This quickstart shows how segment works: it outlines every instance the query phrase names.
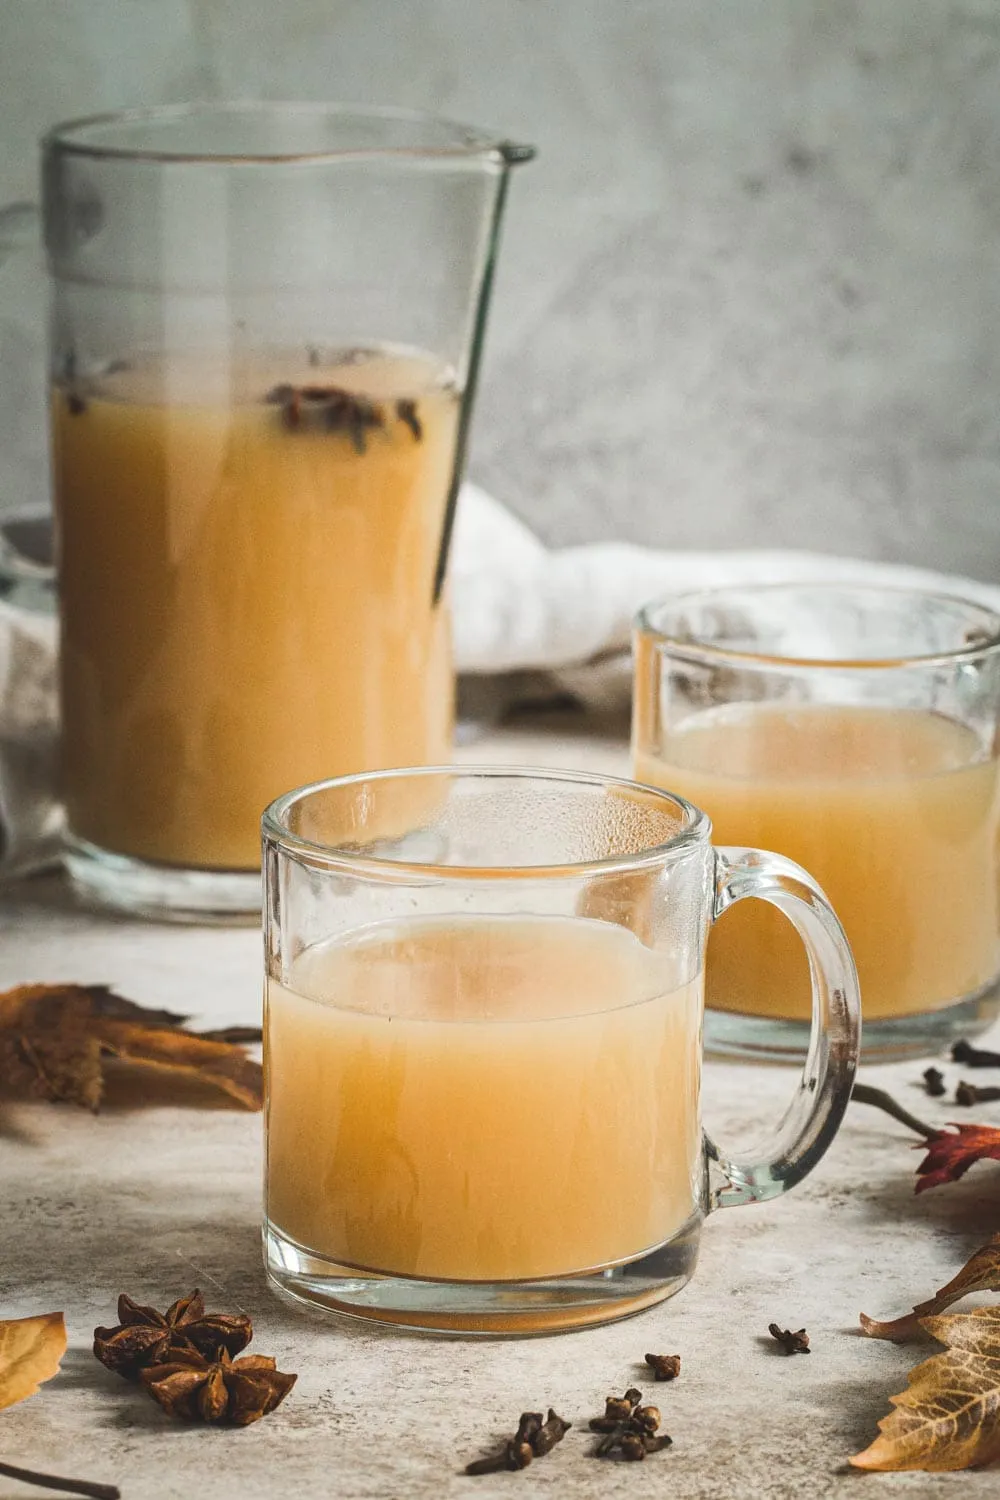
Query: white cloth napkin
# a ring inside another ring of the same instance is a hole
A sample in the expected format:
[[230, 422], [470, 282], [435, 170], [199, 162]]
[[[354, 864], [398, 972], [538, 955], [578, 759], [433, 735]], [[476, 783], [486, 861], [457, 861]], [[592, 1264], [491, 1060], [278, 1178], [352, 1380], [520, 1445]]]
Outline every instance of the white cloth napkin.
[[56, 650], [56, 619], [14, 606], [0, 598], [0, 873], [19, 873], [49, 863], [56, 857], [61, 818], [53, 793], [57, 725], [55, 672]]
[[[591, 706], [625, 706], [630, 690], [629, 642], [632, 617], [640, 604], [667, 593], [729, 583], [832, 580], [940, 587], [1000, 610], [1000, 587], [920, 569], [791, 551], [662, 552], [619, 543], [604, 543], [552, 551], [502, 505], [473, 484], [463, 486], [453, 545], [451, 581], [456, 661], [465, 713], [494, 719], [519, 700], [569, 693]], [[11, 876], [52, 861], [58, 843], [59, 815], [53, 794], [57, 716], [54, 679], [55, 621], [5, 600], [0, 589], [0, 871]]]
[[473, 484], [465, 484], [457, 517], [452, 572], [456, 657], [460, 674], [544, 672], [548, 683], [592, 703], [606, 702], [609, 692], [616, 700], [630, 689], [629, 648], [633, 616], [641, 605], [664, 595], [720, 585], [819, 580], [937, 588], [1000, 609], [1000, 587], [914, 567], [785, 550], [670, 552], [611, 542], [551, 551], [502, 505]]

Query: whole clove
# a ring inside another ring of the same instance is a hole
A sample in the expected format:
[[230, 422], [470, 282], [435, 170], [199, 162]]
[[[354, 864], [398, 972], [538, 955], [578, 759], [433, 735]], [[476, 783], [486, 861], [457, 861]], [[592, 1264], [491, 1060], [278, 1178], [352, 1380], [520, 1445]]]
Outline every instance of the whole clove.
[[625, 1398], [608, 1397], [606, 1401], [606, 1411], [604, 1420], [616, 1422], [627, 1420], [631, 1417], [634, 1403]]
[[469, 1463], [463, 1472], [472, 1477], [507, 1470], [515, 1471], [527, 1467], [532, 1460], [532, 1451], [529, 1443], [518, 1444], [510, 1439], [499, 1452]]
[[651, 1369], [657, 1382], [673, 1380], [679, 1376], [681, 1363], [681, 1355], [674, 1355], [647, 1353], [644, 1357], [644, 1361]]
[[559, 1417], [550, 1406], [545, 1421], [539, 1412], [525, 1412], [521, 1414], [515, 1435], [495, 1453], [469, 1463], [464, 1470], [467, 1475], [474, 1476], [503, 1471], [516, 1471], [527, 1467], [533, 1459], [546, 1456], [561, 1440], [572, 1425]]
[[530, 1443], [534, 1436], [540, 1431], [543, 1422], [542, 1413], [526, 1412], [521, 1415], [513, 1442], [519, 1446], [525, 1443]]
[[75, 351], [69, 349], [61, 359], [59, 380], [63, 387], [66, 409], [70, 415], [79, 416], [87, 412], [89, 403], [84, 392], [93, 392], [95, 379], [122, 373], [130, 368], [128, 360], [115, 358], [102, 362], [90, 362], [87, 369], [83, 370]]
[[541, 1457], [548, 1453], [565, 1435], [572, 1425], [557, 1415], [552, 1408], [549, 1407], [546, 1420], [532, 1437], [531, 1444], [533, 1452], [536, 1457]]
[[376, 429], [384, 430], [386, 425], [385, 413], [381, 406], [349, 391], [333, 385], [308, 384], [299, 386], [283, 383], [273, 387], [265, 396], [265, 403], [280, 406], [284, 425], [292, 431], [317, 424], [329, 431], [345, 433], [350, 439], [357, 453], [362, 456], [366, 451], [368, 433]]
[[946, 1092], [945, 1078], [942, 1072], [934, 1067], [928, 1067], [923, 1074], [925, 1092], [932, 1097], [943, 1097]]
[[966, 1081], [960, 1081], [956, 1087], [955, 1102], [960, 1106], [971, 1107], [980, 1103], [1000, 1101], [1000, 1087], [995, 1086], [979, 1087]]
[[641, 1392], [634, 1388], [629, 1388], [622, 1397], [610, 1395], [605, 1398], [605, 1414], [601, 1417], [592, 1419], [589, 1424], [592, 1431], [606, 1433], [613, 1431], [617, 1426], [630, 1420], [642, 1399]]
[[[629, 1430], [628, 1424], [624, 1422], [614, 1422], [603, 1435], [595, 1450], [595, 1457], [605, 1457], [620, 1445], [621, 1439]], [[604, 1419], [593, 1419], [590, 1424], [592, 1429], [599, 1431], [604, 1430], [596, 1425]]]
[[955, 1042], [952, 1047], [952, 1060], [972, 1068], [1000, 1068], [1000, 1053], [988, 1050], [975, 1048], [966, 1040], [962, 1039]]
[[604, 1458], [617, 1454], [626, 1461], [641, 1461], [649, 1454], [670, 1446], [672, 1441], [667, 1434], [658, 1434], [661, 1418], [658, 1407], [642, 1405], [642, 1392], [630, 1387], [622, 1397], [610, 1396], [605, 1399], [605, 1415], [591, 1419], [589, 1427], [602, 1438], [594, 1450], [594, 1456]]
[[638, 1434], [626, 1431], [622, 1436], [618, 1445], [623, 1458], [629, 1461], [645, 1460], [646, 1450], [643, 1438]]
[[396, 415], [410, 430], [415, 442], [421, 442], [423, 437], [423, 428], [418, 414], [416, 401], [412, 399], [401, 399], [396, 402]]
[[778, 1324], [771, 1322], [769, 1326], [769, 1333], [781, 1346], [787, 1355], [810, 1353], [809, 1338], [805, 1330], [792, 1331], [787, 1329], [782, 1330]]

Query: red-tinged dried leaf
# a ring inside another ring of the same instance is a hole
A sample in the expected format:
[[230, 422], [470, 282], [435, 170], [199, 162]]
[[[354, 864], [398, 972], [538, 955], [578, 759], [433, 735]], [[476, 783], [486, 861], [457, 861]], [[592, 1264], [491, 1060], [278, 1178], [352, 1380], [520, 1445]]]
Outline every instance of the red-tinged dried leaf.
[[19, 986], [0, 995], [0, 1095], [38, 1097], [53, 1102], [73, 1103], [96, 1112], [104, 1090], [104, 1058], [115, 1057], [134, 1070], [156, 1070], [163, 1078], [205, 1083], [247, 1109], [261, 1108], [262, 1070], [238, 1045], [193, 1034], [177, 1024], [184, 1018], [168, 1010], [147, 1010], [101, 986], [56, 984]]
[[877, 1321], [861, 1313], [860, 1320], [862, 1330], [870, 1337], [903, 1342], [921, 1335], [923, 1329], [921, 1320], [940, 1313], [965, 1296], [981, 1291], [1000, 1292], [1000, 1235], [997, 1235], [975, 1253], [957, 1275], [929, 1299], [916, 1305], [911, 1313], [890, 1321]]
[[911, 1370], [908, 1390], [889, 1398], [895, 1409], [879, 1422], [880, 1434], [867, 1450], [849, 1459], [854, 1466], [867, 1470], [948, 1472], [988, 1464], [1000, 1459], [1000, 1308], [984, 1308], [973, 1311], [923, 1319], [924, 1329], [947, 1348]]
[[0, 1321], [0, 1410], [11, 1406], [34, 1394], [40, 1385], [56, 1374], [68, 1344], [63, 1313], [57, 1312], [45, 1315]]
[[978, 1161], [987, 1159], [1000, 1160], [1000, 1128], [974, 1124], [954, 1124], [947, 1129], [936, 1132], [923, 1143], [928, 1153], [917, 1169], [918, 1179], [915, 1189], [917, 1193], [944, 1183], [957, 1181]]

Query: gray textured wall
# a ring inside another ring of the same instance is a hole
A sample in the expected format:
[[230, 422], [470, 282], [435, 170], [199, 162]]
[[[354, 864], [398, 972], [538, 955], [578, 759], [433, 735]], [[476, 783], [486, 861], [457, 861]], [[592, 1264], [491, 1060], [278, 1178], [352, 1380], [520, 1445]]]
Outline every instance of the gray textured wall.
[[[207, 95], [340, 98], [424, 106], [535, 141], [542, 154], [515, 182], [479, 414], [472, 472], [557, 542], [611, 535], [664, 545], [793, 545], [935, 563], [992, 578], [1000, 571], [1000, 5], [987, 0], [0, 0], [0, 200], [32, 191], [37, 134], [53, 120], [105, 107]], [[0, 268], [0, 505], [43, 492], [38, 302], [26, 263]]]

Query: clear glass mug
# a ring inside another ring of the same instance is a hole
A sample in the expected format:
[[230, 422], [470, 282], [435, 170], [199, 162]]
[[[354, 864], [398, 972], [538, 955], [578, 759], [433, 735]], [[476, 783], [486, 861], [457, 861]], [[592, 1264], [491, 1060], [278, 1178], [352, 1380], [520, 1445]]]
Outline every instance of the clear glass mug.
[[[923, 590], [807, 583], [723, 588], [669, 598], [647, 606], [636, 620], [633, 723], [634, 772], [638, 780], [673, 789], [705, 808], [721, 840], [769, 847], [805, 865], [820, 883], [844, 924], [858, 968], [865, 1020], [865, 1062], [931, 1053], [984, 1030], [1000, 1011], [1000, 761], [1000, 617], [979, 604]], [[795, 937], [775, 912], [744, 909], [727, 918], [712, 935], [707, 964], [706, 1047], [714, 1053], [773, 1059], [801, 1057], [809, 1037], [809, 976]]]
[[[611, 777], [550, 770], [445, 769], [391, 771], [330, 781], [288, 793], [264, 814], [266, 977], [265, 1032], [265, 1262], [272, 1287], [307, 1304], [386, 1323], [441, 1332], [520, 1335], [583, 1327], [635, 1313], [680, 1290], [694, 1271], [703, 1219], [712, 1209], [769, 1200], [796, 1186], [830, 1146], [850, 1097], [859, 1046], [859, 998], [851, 953], [832, 908], [806, 872], [777, 855], [712, 847], [709, 818], [679, 797]], [[701, 1130], [702, 970], [709, 927], [721, 913], [749, 896], [774, 905], [794, 923], [814, 974], [812, 1042], [796, 1092], [772, 1140], [751, 1160], [731, 1160]]]
[[[43, 225], [52, 293], [50, 407], [61, 639], [61, 773], [71, 880], [89, 898], [138, 913], [207, 920], [260, 912], [259, 811], [283, 789], [323, 775], [446, 759], [451, 744], [453, 690], [445, 583], [449, 541], [464, 456], [509, 172], [531, 149], [414, 113], [305, 104], [239, 103], [162, 107], [58, 125], [43, 141]], [[17, 205], [0, 215], [0, 238], [22, 234], [28, 215]]]

